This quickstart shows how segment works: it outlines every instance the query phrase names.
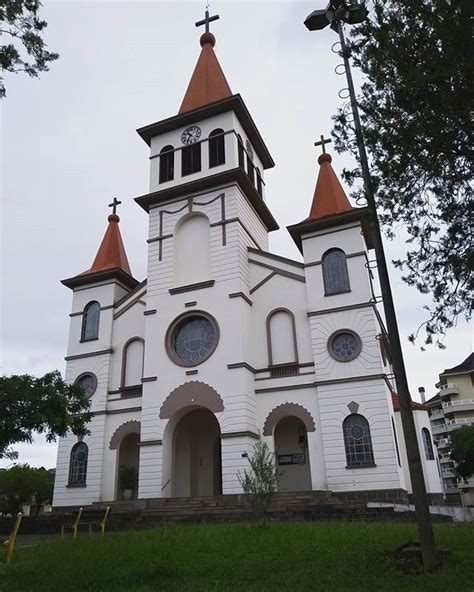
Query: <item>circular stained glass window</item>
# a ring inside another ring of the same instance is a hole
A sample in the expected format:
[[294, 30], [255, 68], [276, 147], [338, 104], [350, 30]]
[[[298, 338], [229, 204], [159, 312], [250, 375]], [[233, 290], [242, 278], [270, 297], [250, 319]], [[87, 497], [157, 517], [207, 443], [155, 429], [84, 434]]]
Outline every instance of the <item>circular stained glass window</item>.
[[180, 318], [172, 324], [168, 332], [167, 341], [167, 347], [170, 357], [178, 364], [184, 366], [191, 366], [198, 365], [209, 357], [216, 348], [218, 339], [218, 329], [216, 321], [210, 315], [202, 314], [191, 314]]
[[76, 384], [80, 385], [86, 393], [88, 397], [91, 397], [94, 393], [97, 387], [97, 380], [96, 376], [90, 373], [81, 375], [76, 381]]
[[353, 360], [359, 355], [361, 348], [361, 342], [358, 335], [350, 331], [338, 331], [330, 337], [328, 346], [329, 352], [333, 358], [339, 361], [346, 362]]
[[362, 426], [358, 425], [353, 425], [350, 431], [351, 435], [354, 439], [359, 440], [364, 436], [364, 429]]

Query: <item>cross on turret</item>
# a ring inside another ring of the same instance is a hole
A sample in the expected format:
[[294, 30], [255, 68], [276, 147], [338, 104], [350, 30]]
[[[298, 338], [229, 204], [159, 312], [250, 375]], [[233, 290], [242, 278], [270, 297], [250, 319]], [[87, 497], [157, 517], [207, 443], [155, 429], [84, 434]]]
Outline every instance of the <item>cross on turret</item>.
[[211, 22], [219, 19], [219, 15], [215, 15], [210, 17], [209, 14], [208, 6], [206, 6], [205, 14], [205, 18], [202, 20], [195, 23], [195, 26], [198, 27], [204, 25], [205, 25], [205, 32], [208, 33], [210, 32], [209, 24]]
[[329, 137], [329, 139], [325, 139], [323, 135], [320, 136], [321, 140], [319, 141], [314, 143], [315, 146], [319, 146], [319, 144], [322, 148], [322, 153], [324, 154], [326, 153], [325, 144], [329, 143], [332, 141]]
[[107, 206], [112, 208], [112, 209], [113, 214], [117, 214], [116, 213], [117, 206], [121, 204], [122, 202], [118, 200], [117, 199], [115, 196], [112, 203]]

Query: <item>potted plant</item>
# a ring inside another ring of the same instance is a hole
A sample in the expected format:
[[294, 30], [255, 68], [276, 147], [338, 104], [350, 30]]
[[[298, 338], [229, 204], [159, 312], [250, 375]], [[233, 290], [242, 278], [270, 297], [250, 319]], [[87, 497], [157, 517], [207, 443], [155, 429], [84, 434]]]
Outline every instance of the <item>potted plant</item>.
[[130, 501], [132, 499], [133, 495], [137, 488], [138, 478], [138, 473], [136, 468], [132, 466], [121, 465], [119, 469], [119, 484], [123, 499], [126, 501]]

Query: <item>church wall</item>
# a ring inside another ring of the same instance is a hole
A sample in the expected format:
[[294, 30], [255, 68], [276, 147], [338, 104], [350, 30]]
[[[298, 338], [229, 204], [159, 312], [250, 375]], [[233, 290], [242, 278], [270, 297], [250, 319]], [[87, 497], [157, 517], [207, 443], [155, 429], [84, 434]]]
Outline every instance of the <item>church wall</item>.
[[[413, 410], [413, 414], [418, 443], [427, 493], [443, 493], [443, 489], [440, 475], [438, 471], [439, 464], [438, 457], [431, 430], [428, 412], [425, 410]], [[396, 412], [395, 415], [398, 438], [407, 491], [412, 494], [411, 480], [408, 465], [406, 446], [403, 434], [403, 430], [400, 412]], [[434, 460], [427, 460], [422, 437], [422, 428], [427, 428], [430, 433], [432, 446], [434, 454]]]
[[[238, 167], [237, 150], [237, 142], [234, 134], [226, 134], [225, 139], [225, 164], [209, 168], [208, 147], [208, 141], [201, 142], [201, 171], [183, 177], [181, 173], [181, 150], [176, 150], [174, 161], [174, 180], [159, 184], [159, 157], [150, 159], [150, 192], [156, 191], [192, 181], [226, 170]], [[182, 133], [190, 125], [167, 132], [151, 139], [150, 157], [157, 156], [165, 146], [172, 145], [176, 149], [184, 146], [181, 140]], [[200, 121], [198, 125], [201, 129], [200, 140], [206, 140], [211, 132], [217, 128], [221, 128], [225, 132], [233, 129], [234, 121], [231, 111]]]
[[[337, 491], [345, 491], [363, 489], [388, 489], [401, 487], [390, 416], [389, 397], [388, 389], [382, 379], [339, 384], [318, 385], [317, 389], [321, 416], [321, 423], [328, 483], [328, 488]], [[354, 400], [359, 406], [357, 413], [365, 417], [369, 423], [374, 454], [375, 467], [359, 468], [347, 468], [342, 425], [344, 420], [350, 413], [347, 405]]]

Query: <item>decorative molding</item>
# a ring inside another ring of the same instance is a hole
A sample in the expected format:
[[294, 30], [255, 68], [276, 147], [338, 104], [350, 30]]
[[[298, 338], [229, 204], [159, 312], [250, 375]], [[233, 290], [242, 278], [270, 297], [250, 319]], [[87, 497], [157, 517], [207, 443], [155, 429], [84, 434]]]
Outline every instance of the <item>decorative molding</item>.
[[[84, 313], [83, 309], [82, 311], [71, 313], [70, 312], [69, 317], [71, 317], [82, 316]], [[112, 305], [101, 306], [100, 309], [100, 311], [102, 311], [114, 308], [114, 307], [113, 303]]]
[[189, 370], [184, 373], [188, 376], [191, 375], [193, 375], [198, 374], [198, 370], [196, 369], [192, 370]]
[[323, 232], [315, 232], [309, 235], [305, 236], [303, 236], [301, 240], [307, 240], [313, 238], [327, 235], [332, 234], [346, 230], [348, 230], [356, 228], [360, 228], [360, 224], [356, 224], [350, 226], [348, 225], [344, 227], [340, 227], [333, 230], [331, 230]]
[[152, 315], [157, 313], [157, 309], [148, 309], [150, 310], [145, 310], [143, 313], [145, 316]]
[[277, 274], [274, 271], [264, 278], [252, 288], [250, 289], [249, 293], [252, 294], [262, 286], [269, 280]]
[[339, 307], [329, 308], [317, 311], [311, 311], [307, 313], [307, 317], [319, 316], [325, 314], [340, 312], [359, 309], [363, 308], [367, 308], [371, 307], [374, 308], [374, 303], [369, 301], [367, 302], [350, 305], [341, 306]]
[[233, 293], [229, 294], [229, 298], [241, 298], [244, 300], [251, 306], [253, 305], [252, 301], [250, 299], [245, 293], [241, 292], [235, 292], [237, 293]]
[[251, 247], [247, 247], [247, 250], [252, 253], [256, 254], [263, 257], [267, 257], [274, 260], [301, 268], [304, 268], [305, 266], [303, 263], [278, 255], [264, 251]]
[[93, 417], [94, 416], [105, 415], [118, 414], [132, 412], [140, 411], [142, 410], [142, 406], [135, 406], [137, 407], [121, 408], [122, 409], [108, 410], [110, 409], [92, 412]]
[[[255, 378], [255, 381], [279, 380], [287, 378], [291, 378], [292, 376], [267, 376], [263, 377]], [[295, 376], [314, 376], [316, 372], [312, 371], [310, 372], [298, 372], [298, 374], [292, 375]], [[268, 369], [267, 372], [270, 372], [270, 369]]]
[[187, 302], [183, 305], [186, 307], [190, 307], [195, 306], [197, 305], [197, 301], [189, 301], [191, 302]]
[[239, 362], [241, 363], [236, 363], [228, 364], [227, 367], [228, 369], [232, 369], [245, 368], [254, 374], [256, 373], [256, 370], [249, 364], [245, 362]]
[[333, 379], [317, 381], [313, 384], [316, 386], [322, 386], [336, 384], [342, 384], [354, 382], [360, 382], [365, 381], [376, 380], [381, 379], [385, 381], [387, 378], [387, 374], [370, 374], [372, 375], [360, 376], [355, 376], [347, 378]]
[[178, 411], [188, 406], [197, 405], [204, 407], [215, 413], [224, 411], [224, 404], [220, 395], [211, 387], [203, 382], [195, 381], [191, 381], [183, 384], [172, 391], [165, 400], [161, 406], [159, 415], [160, 419], [169, 419]]
[[140, 294], [133, 300], [123, 307], [120, 311], [116, 312], [113, 316], [114, 321], [136, 304], [139, 303], [145, 306], [146, 306], [146, 302], [142, 300], [140, 298], [146, 294], [146, 289], [144, 292]]
[[307, 432], [312, 432], [316, 431], [314, 420], [308, 410], [304, 407], [295, 403], [284, 403], [274, 408], [268, 415], [265, 421], [263, 429], [263, 435], [268, 436], [273, 434], [274, 429], [280, 420], [286, 417], [291, 416], [296, 417], [302, 421], [306, 428]]
[[136, 286], [136, 287], [120, 298], [115, 302], [114, 303], [114, 307], [116, 308], [123, 304], [125, 302], [132, 296], [142, 289], [144, 287], [147, 285], [147, 280], [146, 278], [141, 282]]
[[136, 434], [140, 437], [141, 426], [140, 422], [136, 420], [132, 420], [124, 423], [117, 428], [113, 434], [110, 440], [109, 445], [109, 450], [116, 450], [119, 446], [124, 438], [131, 434]]
[[221, 439], [224, 439], [238, 437], [249, 437], [254, 439], [259, 440], [260, 438], [259, 434], [256, 433], [251, 431], [236, 431], [238, 432], [233, 432], [221, 433]]
[[[314, 362], [304, 362], [306, 363], [301, 363], [297, 364], [298, 368], [313, 367], [315, 366]], [[255, 370], [256, 373], [259, 373], [270, 372], [271, 368], [270, 367], [266, 367], [264, 368], [260, 368]]]
[[109, 348], [109, 349], [100, 350], [92, 352], [74, 355], [64, 357], [65, 361], [69, 361], [79, 359], [98, 356], [100, 355], [111, 354], [114, 352], [113, 348]]
[[169, 293], [172, 295], [203, 289], [214, 286], [216, 280], [209, 280], [205, 281], [169, 289]]
[[153, 382], [157, 380], [157, 376], [154, 376], [150, 377], [145, 377], [141, 379], [141, 381], [142, 383]]
[[158, 445], [162, 445], [163, 443], [161, 439], [155, 439], [157, 440], [152, 440], [142, 441], [138, 443], [138, 446], [141, 447]]
[[316, 386], [315, 381], [310, 383], [297, 384], [289, 385], [285, 385], [274, 387], [267, 387], [263, 388], [255, 389], [255, 393], [275, 392], [282, 391], [296, 390], [299, 389], [312, 388]]
[[[345, 254], [346, 258], [347, 259], [356, 257], [361, 256], [366, 256], [366, 252], [364, 251], [358, 251], [360, 252], [348, 253], [350, 254]], [[321, 265], [322, 264], [322, 260], [306, 263], [304, 265], [305, 268], [313, 266]]]
[[264, 263], [251, 259], [249, 259], [249, 263], [274, 271], [275, 273], [304, 283], [306, 280], [304, 276], [295, 273]]
[[349, 410], [352, 414], [357, 414], [360, 406], [357, 402], [353, 401], [351, 401], [347, 406]]

